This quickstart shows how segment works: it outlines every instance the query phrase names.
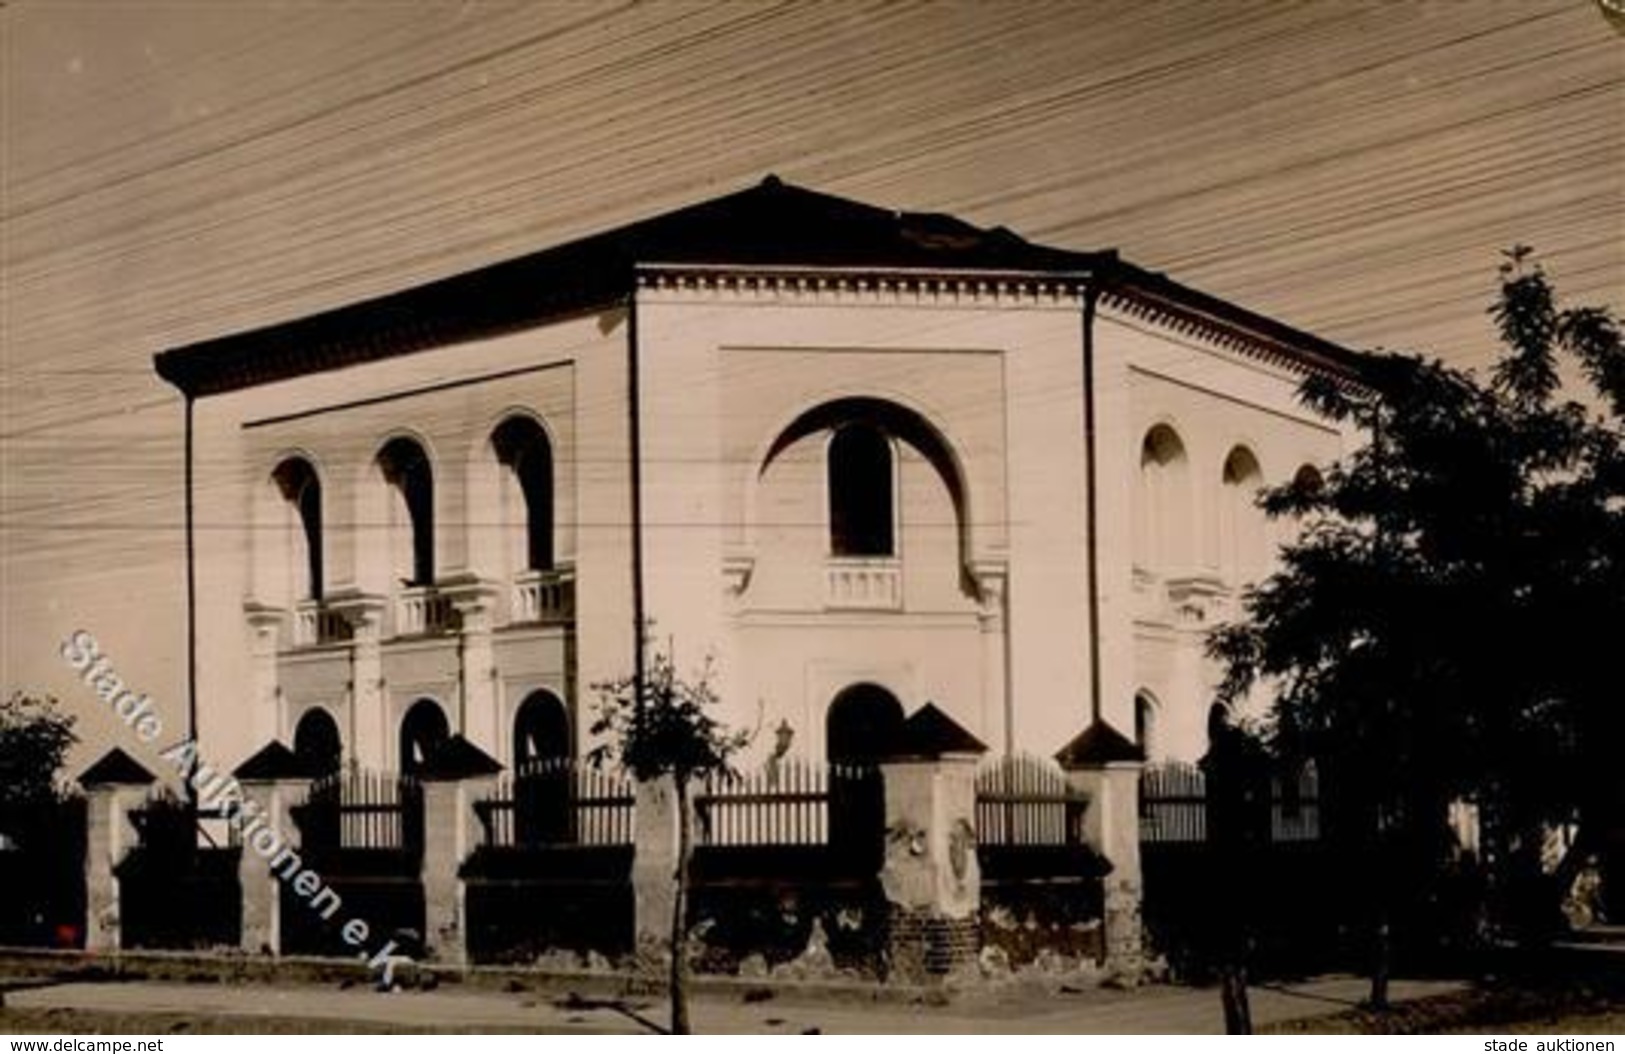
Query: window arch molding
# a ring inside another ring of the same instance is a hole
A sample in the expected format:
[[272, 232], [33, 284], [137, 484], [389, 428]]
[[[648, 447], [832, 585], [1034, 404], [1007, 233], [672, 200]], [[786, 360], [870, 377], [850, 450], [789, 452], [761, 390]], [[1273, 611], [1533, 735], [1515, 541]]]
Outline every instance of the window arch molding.
[[1134, 563], [1143, 570], [1160, 574], [1188, 571], [1197, 561], [1196, 494], [1191, 447], [1177, 419], [1167, 415], [1148, 420], [1140, 431], [1135, 464], [1135, 484], [1133, 489]]
[[1267, 485], [1256, 445], [1244, 439], [1238, 439], [1227, 447], [1219, 474], [1218, 529], [1217, 533], [1220, 549], [1218, 565], [1224, 578], [1233, 583], [1248, 581], [1260, 575], [1268, 561], [1269, 523], [1265, 513], [1257, 505], [1258, 494]]
[[[799, 412], [777, 431], [753, 461], [749, 482], [751, 493], [778, 457], [799, 440], [823, 432], [833, 433], [847, 424], [861, 423], [877, 427], [893, 441], [895, 471], [899, 444], [907, 444], [927, 461], [945, 486], [956, 515], [958, 548], [961, 566], [968, 569], [972, 564], [974, 538], [970, 488], [962, 457], [947, 435], [924, 413], [890, 395], [846, 395], [825, 399]], [[753, 529], [754, 512], [747, 507], [747, 537]], [[901, 496], [894, 492], [894, 502]]]

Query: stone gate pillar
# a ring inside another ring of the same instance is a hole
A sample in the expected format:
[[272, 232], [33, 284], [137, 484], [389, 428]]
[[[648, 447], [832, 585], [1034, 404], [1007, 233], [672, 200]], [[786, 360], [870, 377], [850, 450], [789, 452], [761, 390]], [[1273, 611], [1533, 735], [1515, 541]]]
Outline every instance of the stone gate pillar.
[[87, 814], [85, 868], [86, 902], [85, 947], [87, 951], [118, 951], [122, 946], [119, 881], [116, 868], [138, 843], [138, 836], [130, 817], [130, 811], [140, 804], [156, 777], [127, 753], [115, 747], [79, 775], [79, 782], [87, 794]]
[[424, 834], [421, 873], [425, 904], [425, 940], [432, 960], [457, 965], [465, 965], [469, 959], [466, 885], [460, 874], [462, 866], [480, 844], [482, 830], [475, 804], [494, 793], [496, 778], [503, 766], [460, 734], [452, 736], [434, 752], [419, 775], [422, 781]]
[[304, 847], [291, 810], [307, 796], [314, 773], [308, 771], [306, 762], [279, 741], [273, 740], [237, 767], [232, 774], [242, 788], [242, 804], [237, 815], [229, 820], [240, 832], [247, 830], [250, 835], [243, 837], [237, 872], [242, 896], [240, 946], [245, 952], [275, 955], [282, 953], [281, 879], [271, 872], [271, 859], [254, 848], [254, 838], [264, 829], [276, 835], [279, 845]]
[[881, 768], [885, 784], [886, 840], [881, 882], [890, 906], [888, 938], [892, 977], [913, 982], [939, 981], [975, 968], [980, 940], [980, 879], [975, 826], [975, 772], [986, 746], [930, 702], [905, 721]]
[[1089, 805], [1084, 816], [1084, 839], [1090, 847], [1112, 865], [1108, 874], [1103, 878], [1105, 966], [1121, 983], [1137, 983], [1143, 972], [1141, 905], [1143, 889], [1139, 847], [1139, 781], [1144, 762], [1143, 750], [1103, 721], [1096, 721], [1060, 750], [1055, 757], [1068, 776], [1069, 783], [1088, 797]]

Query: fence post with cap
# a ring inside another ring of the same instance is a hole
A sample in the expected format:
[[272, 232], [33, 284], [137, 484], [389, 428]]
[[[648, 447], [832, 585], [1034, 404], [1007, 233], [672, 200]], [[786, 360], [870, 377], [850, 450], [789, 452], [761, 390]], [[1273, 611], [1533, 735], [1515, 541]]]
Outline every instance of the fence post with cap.
[[1084, 815], [1084, 838], [1088, 845], [1112, 865], [1104, 880], [1103, 913], [1105, 966], [1121, 983], [1137, 983], [1144, 969], [1141, 912], [1143, 885], [1140, 858], [1139, 803], [1139, 779], [1144, 763], [1143, 750], [1104, 721], [1095, 721], [1055, 755], [1073, 787], [1088, 796], [1090, 803]]
[[126, 752], [115, 747], [84, 771], [78, 778], [87, 795], [87, 814], [85, 868], [86, 904], [85, 951], [119, 951], [122, 946], [120, 891], [117, 867], [138, 844], [139, 837], [129, 815], [157, 778]]

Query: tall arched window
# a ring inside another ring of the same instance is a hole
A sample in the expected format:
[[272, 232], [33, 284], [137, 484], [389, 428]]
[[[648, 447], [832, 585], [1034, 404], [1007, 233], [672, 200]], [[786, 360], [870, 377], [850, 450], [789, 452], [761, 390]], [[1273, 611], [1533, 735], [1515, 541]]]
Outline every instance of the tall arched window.
[[1254, 580], [1262, 574], [1266, 560], [1266, 522], [1263, 512], [1256, 505], [1257, 494], [1263, 485], [1263, 476], [1256, 457], [1245, 446], [1235, 446], [1227, 456], [1223, 469], [1220, 509], [1221, 572], [1228, 581], [1239, 583]]
[[1191, 544], [1192, 517], [1186, 451], [1178, 434], [1167, 424], [1158, 424], [1147, 432], [1142, 442], [1139, 485], [1136, 489], [1134, 554], [1136, 565], [1144, 569], [1162, 572], [1186, 569], [1192, 562]]
[[292, 599], [321, 600], [323, 587], [323, 547], [322, 500], [320, 480], [310, 463], [303, 458], [293, 457], [282, 461], [273, 472], [272, 478], [291, 515], [286, 518], [286, 536], [284, 542]]
[[894, 479], [892, 446], [886, 434], [872, 425], [852, 422], [836, 429], [828, 446], [828, 480], [832, 554], [838, 556], [895, 556], [894, 519]]
[[422, 447], [411, 438], [399, 437], [388, 442], [378, 454], [379, 467], [395, 498], [391, 505], [389, 531], [392, 572], [398, 580], [413, 586], [430, 585], [434, 580], [434, 493], [432, 467]]
[[515, 539], [522, 539], [522, 548], [510, 556], [511, 566], [525, 570], [550, 570], [554, 564], [553, 462], [551, 448], [544, 430], [534, 420], [516, 416], [503, 421], [493, 433], [491, 442], [498, 461], [509, 470], [502, 486], [502, 523], [524, 523], [523, 535], [514, 534]]
[[1153, 756], [1157, 743], [1157, 704], [1150, 694], [1142, 691], [1136, 694], [1134, 713], [1134, 740], [1148, 760]]

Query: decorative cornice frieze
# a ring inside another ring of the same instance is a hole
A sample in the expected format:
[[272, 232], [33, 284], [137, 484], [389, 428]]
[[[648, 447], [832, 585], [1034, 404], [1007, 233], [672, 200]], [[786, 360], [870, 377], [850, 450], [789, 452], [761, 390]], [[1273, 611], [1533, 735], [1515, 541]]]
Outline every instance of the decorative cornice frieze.
[[1323, 372], [1354, 381], [1347, 365], [1311, 350], [1268, 337], [1227, 320], [1215, 317], [1130, 286], [1102, 288], [1100, 300], [1102, 306], [1184, 338], [1199, 341], [1215, 349], [1246, 356], [1276, 367], [1301, 372]]
[[639, 295], [658, 301], [680, 302], [700, 300], [715, 302], [858, 306], [867, 305], [978, 308], [1076, 308], [1083, 278], [1050, 274], [847, 268], [801, 268], [692, 264], [655, 264], [639, 266], [635, 277]]
[[1100, 305], [1184, 338], [1198, 340], [1214, 348], [1299, 372], [1318, 371], [1353, 380], [1348, 364], [1313, 348], [1299, 346], [1230, 319], [1179, 302], [1115, 273], [1059, 273], [796, 267], [680, 263], [640, 265], [635, 272], [638, 295], [652, 302], [697, 302], [746, 304], [1078, 310], [1091, 283], [1099, 289]]

